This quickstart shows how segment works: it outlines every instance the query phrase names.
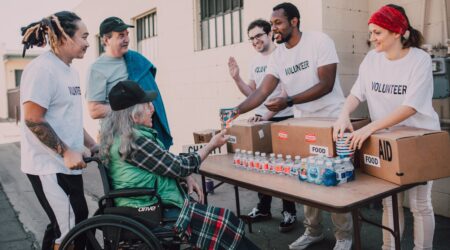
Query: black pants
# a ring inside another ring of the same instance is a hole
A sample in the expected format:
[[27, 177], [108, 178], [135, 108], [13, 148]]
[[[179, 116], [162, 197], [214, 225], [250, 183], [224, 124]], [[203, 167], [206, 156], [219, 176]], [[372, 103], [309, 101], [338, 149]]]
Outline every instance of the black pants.
[[[88, 217], [88, 207], [84, 195], [82, 175], [69, 175], [58, 173], [56, 176], [59, 187], [66, 193], [69, 198], [71, 206], [75, 216], [75, 224], [77, 224], [84, 220]], [[55, 214], [45, 194], [40, 177], [36, 175], [27, 174], [32, 186], [39, 201], [50, 221], [50, 223], [46, 228], [42, 243], [42, 250], [53, 250], [54, 241], [60, 237], [61, 237], [61, 234]], [[80, 239], [75, 244], [75, 249], [83, 249], [84, 243], [84, 239]]]
[[[262, 213], [269, 213], [271, 209], [272, 196], [266, 195], [258, 192], [259, 202], [257, 206], [258, 210]], [[286, 211], [292, 214], [292, 215], [296, 215], [296, 211], [295, 204], [296, 203], [282, 199], [283, 205], [283, 211]], [[291, 118], [293, 118], [293, 116], [288, 116], [286, 117], [274, 117], [269, 120], [275, 122], [276, 122], [285, 120]]]
[[[271, 206], [272, 196], [263, 194], [258, 192], [259, 202], [257, 205], [258, 210], [265, 214], [269, 213], [271, 209]], [[283, 211], [286, 211], [292, 214], [292, 215], [296, 215], [296, 209], [295, 204], [294, 202], [282, 199], [283, 207]]]

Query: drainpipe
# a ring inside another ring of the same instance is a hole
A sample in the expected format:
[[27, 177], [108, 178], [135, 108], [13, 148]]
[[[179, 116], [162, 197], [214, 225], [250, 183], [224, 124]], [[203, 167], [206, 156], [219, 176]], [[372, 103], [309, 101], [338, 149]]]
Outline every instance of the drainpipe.
[[[422, 28], [421, 32], [424, 36], [425, 34], [425, 26], [426, 16], [426, 12], [427, 0], [424, 0], [422, 1], [423, 5], [422, 11], [423, 9], [422, 15], [422, 19], [421, 28]], [[444, 0], [443, 0], [444, 2], [446, 1]]]
[[444, 33], [443, 31], [444, 39], [443, 44], [446, 44], [449, 37], [448, 36], [448, 31], [447, 8], [447, 2], [446, 0], [442, 0], [443, 4], [443, 25]]

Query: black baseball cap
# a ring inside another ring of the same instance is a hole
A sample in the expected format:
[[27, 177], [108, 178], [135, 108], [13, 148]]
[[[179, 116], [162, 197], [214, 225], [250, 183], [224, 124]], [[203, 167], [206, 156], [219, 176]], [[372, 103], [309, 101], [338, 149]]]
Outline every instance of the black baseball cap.
[[122, 110], [140, 103], [147, 103], [152, 101], [157, 98], [157, 93], [154, 91], [145, 91], [140, 87], [138, 83], [130, 80], [124, 80], [116, 84], [111, 90], [108, 96], [111, 109], [115, 111]]
[[104, 36], [103, 35], [113, 31], [119, 32], [127, 29], [128, 28], [134, 28], [134, 26], [132, 25], [127, 24], [121, 19], [117, 17], [109, 17], [102, 21], [102, 22], [100, 25], [100, 36]]

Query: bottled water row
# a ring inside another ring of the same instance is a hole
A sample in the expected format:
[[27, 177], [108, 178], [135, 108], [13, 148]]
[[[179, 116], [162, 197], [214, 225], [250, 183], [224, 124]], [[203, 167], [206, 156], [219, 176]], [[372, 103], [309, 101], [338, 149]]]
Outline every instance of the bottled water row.
[[301, 181], [303, 181], [328, 186], [334, 186], [354, 180], [355, 176], [354, 167], [349, 157], [341, 159], [340, 157], [335, 158], [331, 158], [320, 156], [311, 156], [307, 158], [302, 158], [297, 155], [293, 160], [291, 155], [287, 155], [284, 159], [282, 154], [276, 154], [272, 153], [267, 156], [266, 153], [255, 152], [237, 149], [236, 148], [233, 160], [233, 164], [235, 167], [257, 172], [290, 176], [296, 176]]

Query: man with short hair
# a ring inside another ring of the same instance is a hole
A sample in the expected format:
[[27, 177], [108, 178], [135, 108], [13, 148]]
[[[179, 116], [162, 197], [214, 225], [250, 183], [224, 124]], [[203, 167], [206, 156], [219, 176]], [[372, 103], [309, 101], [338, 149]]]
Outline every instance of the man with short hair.
[[[338, 59], [333, 41], [326, 34], [319, 32], [303, 32], [299, 31], [300, 17], [298, 9], [292, 3], [281, 3], [273, 8], [271, 22], [275, 40], [279, 45], [272, 55], [267, 69], [267, 73], [260, 87], [255, 91], [242, 103], [235, 108], [236, 115], [247, 112], [260, 105], [281, 81], [289, 97], [277, 97], [265, 102], [269, 110], [274, 111], [282, 110], [286, 107], [294, 107], [294, 117], [337, 117], [344, 103], [344, 97], [336, 74]], [[316, 242], [321, 241], [324, 237], [321, 224], [321, 214], [319, 209], [304, 205], [304, 213], [305, 217], [304, 224], [306, 229], [303, 235], [289, 245], [289, 249], [304, 249]], [[337, 240], [334, 250], [346, 250], [351, 248], [352, 242], [352, 219], [350, 213], [340, 214], [332, 213], [331, 217], [335, 227], [335, 236]]]
[[158, 132], [158, 137], [163, 143], [167, 149], [172, 145], [172, 139], [162, 98], [155, 80], [156, 70], [155, 66], [143, 56], [137, 52], [128, 49], [129, 41], [129, 35], [128, 28], [133, 28], [134, 26], [124, 23], [123, 20], [117, 17], [107, 17], [100, 25], [100, 35], [105, 51], [91, 66], [89, 70], [88, 77], [86, 96], [88, 103], [88, 108], [90, 116], [94, 119], [104, 118], [110, 110], [108, 94], [112, 88], [120, 81], [129, 79], [139, 83], [140, 87], [147, 91], [155, 91], [158, 95], [157, 99], [153, 101], [155, 108], [155, 115], [152, 117], [154, 129]]
[[[272, 35], [270, 23], [261, 19], [257, 19], [250, 23], [247, 29], [249, 40], [257, 53], [252, 62], [250, 69], [250, 75], [249, 82], [245, 83], [240, 76], [239, 72], [239, 68], [235, 59], [231, 56], [228, 63], [230, 74], [239, 89], [245, 96], [249, 96], [253, 92], [260, 86], [265, 75], [270, 56], [276, 47], [272, 39]], [[278, 112], [273, 112], [269, 110], [262, 104], [255, 109], [255, 116], [250, 120], [257, 121], [261, 120], [280, 121], [293, 117], [292, 108], [288, 107]], [[258, 205], [248, 215], [254, 222], [267, 220], [271, 219], [271, 206], [272, 196], [258, 193], [259, 201]], [[287, 232], [292, 230], [296, 221], [296, 210], [294, 202], [282, 199], [283, 203], [282, 219], [279, 226], [279, 232]], [[287, 96], [280, 83], [266, 100], [274, 97]]]

